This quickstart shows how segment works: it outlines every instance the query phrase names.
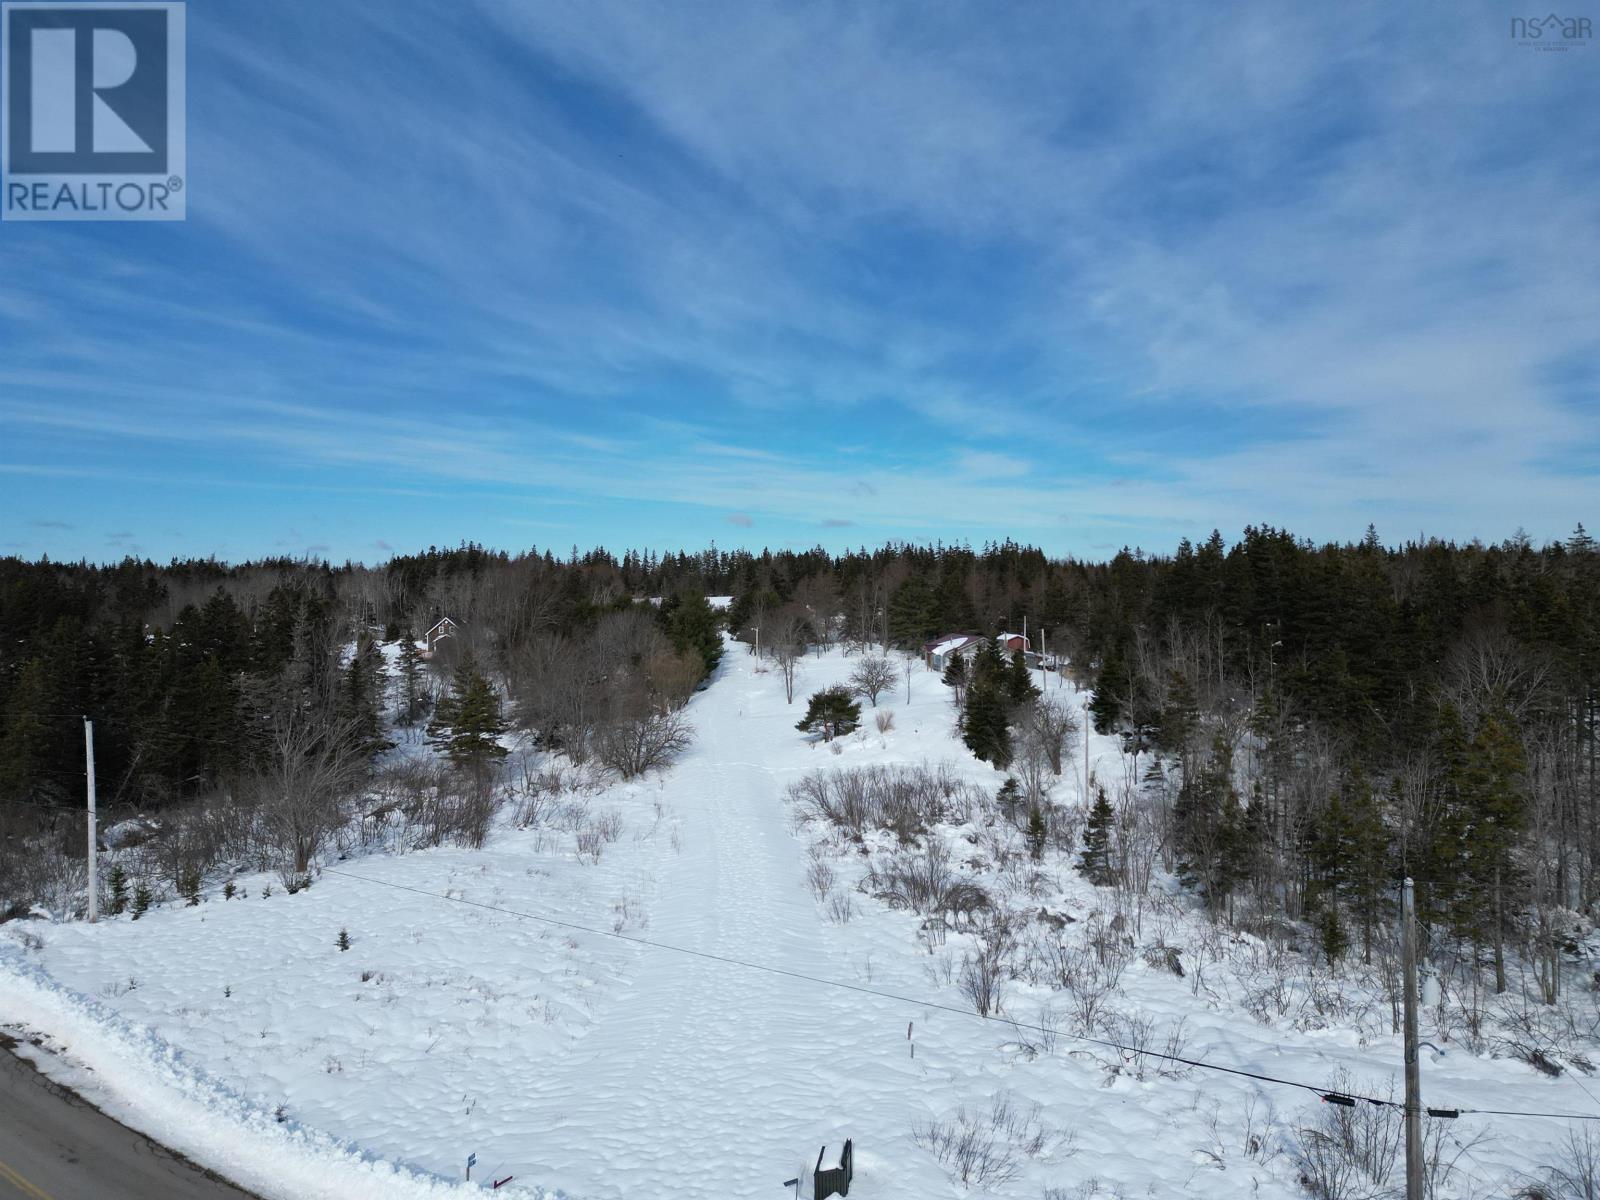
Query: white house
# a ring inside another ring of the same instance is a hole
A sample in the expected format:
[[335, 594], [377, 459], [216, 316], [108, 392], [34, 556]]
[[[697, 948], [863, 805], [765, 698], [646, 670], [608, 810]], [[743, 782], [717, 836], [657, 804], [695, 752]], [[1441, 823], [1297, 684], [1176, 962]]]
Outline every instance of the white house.
[[958, 657], [969, 660], [984, 645], [984, 638], [964, 634], [952, 634], [931, 642], [925, 645], [925, 660], [931, 669], [943, 671], [952, 659]]

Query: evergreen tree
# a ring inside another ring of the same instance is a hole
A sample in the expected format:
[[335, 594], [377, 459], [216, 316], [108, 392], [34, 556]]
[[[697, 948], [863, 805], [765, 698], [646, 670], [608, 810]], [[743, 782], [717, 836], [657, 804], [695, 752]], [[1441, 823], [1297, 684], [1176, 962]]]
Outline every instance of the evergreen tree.
[[1026, 836], [1031, 857], [1037, 862], [1042, 860], [1048, 834], [1045, 817], [1040, 807], [1036, 804], [1030, 807]]
[[676, 650], [694, 654], [702, 665], [704, 674], [709, 675], [719, 663], [722, 654], [721, 621], [719, 614], [711, 608], [704, 594], [692, 589], [671, 598], [662, 606], [662, 617], [667, 635]]
[[113, 916], [120, 915], [126, 911], [129, 900], [127, 875], [121, 864], [114, 864], [110, 870], [108, 880], [109, 894], [108, 913]]
[[1096, 786], [1095, 798], [1088, 815], [1077, 869], [1095, 886], [1110, 886], [1117, 881], [1111, 854], [1111, 839], [1115, 818], [1114, 811], [1104, 787]]
[[131, 910], [131, 920], [137, 920], [148, 911], [153, 902], [153, 895], [147, 884], [142, 882], [137, 885], [134, 893]]
[[837, 686], [818, 691], [810, 697], [806, 714], [795, 727], [803, 732], [822, 732], [825, 742], [854, 731], [860, 723], [860, 706], [849, 688]]
[[895, 590], [890, 602], [888, 615], [890, 640], [897, 645], [919, 647], [928, 639], [938, 634], [938, 600], [930, 584], [921, 575], [912, 575]]
[[1384, 917], [1389, 880], [1389, 838], [1381, 808], [1365, 778], [1358, 772], [1341, 792], [1334, 794], [1313, 825], [1307, 859], [1314, 874], [1315, 889], [1311, 900], [1324, 895], [1326, 904], [1345, 907], [1360, 927], [1363, 960], [1370, 962], [1374, 933]]
[[498, 740], [508, 727], [502, 716], [500, 699], [487, 679], [477, 671], [474, 659], [470, 654], [464, 656], [454, 676], [451, 694], [440, 701], [428, 726], [429, 741], [458, 767], [468, 771], [482, 786], [493, 766], [509, 752]]
[[1117, 647], [1113, 647], [1107, 654], [1097, 675], [1092, 698], [1088, 706], [1095, 732], [1103, 735], [1111, 733], [1122, 713], [1124, 698], [1130, 689], [1130, 677], [1126, 663]]
[[1010, 711], [1007, 667], [997, 647], [992, 641], [987, 643], [973, 656], [965, 707], [961, 715], [960, 727], [964, 743], [981, 760], [986, 761], [1001, 769], [1008, 767], [1014, 757], [1009, 725]]
[[1014, 709], [1031, 702], [1039, 697], [1040, 693], [1034, 682], [1022, 651], [1016, 649], [1012, 653], [1007, 669], [1005, 684], [1005, 694], [1010, 707]]
[[1008, 822], [1015, 823], [1018, 809], [1021, 802], [1020, 784], [1015, 777], [1009, 776], [1001, 783], [996, 795], [996, 804], [999, 811]]
[[23, 668], [5, 710], [5, 731], [0, 740], [0, 800], [29, 800], [46, 780], [45, 768], [50, 759], [53, 734], [50, 718], [46, 716], [50, 702], [45, 664], [40, 658], [32, 658]]
[[1210, 757], [1196, 777], [1183, 779], [1173, 815], [1180, 854], [1178, 867], [1181, 880], [1198, 890], [1215, 913], [1224, 911], [1238, 882], [1247, 876], [1255, 848], [1250, 837], [1250, 826], [1233, 781], [1232, 748], [1220, 734], [1213, 739]]
[[962, 656], [958, 654], [950, 656], [941, 677], [943, 683], [953, 689], [955, 703], [958, 711], [964, 706], [968, 680], [967, 660]]
[[382, 654], [370, 637], [362, 634], [350, 662], [344, 672], [339, 706], [340, 716], [349, 724], [352, 746], [365, 757], [372, 757], [393, 746], [383, 735], [382, 704], [386, 675]]
[[399, 716], [401, 724], [408, 727], [415, 726], [423, 714], [425, 705], [425, 692], [423, 682], [423, 660], [412, 631], [408, 628], [401, 637], [399, 654], [400, 694]]
[[1348, 949], [1349, 941], [1341, 915], [1339, 903], [1333, 895], [1324, 896], [1318, 915], [1317, 927], [1325, 958], [1329, 966], [1333, 968]]
[[988, 675], [969, 686], [960, 725], [964, 743], [976, 757], [1004, 770], [1011, 763], [1013, 755], [1007, 708], [999, 677]]

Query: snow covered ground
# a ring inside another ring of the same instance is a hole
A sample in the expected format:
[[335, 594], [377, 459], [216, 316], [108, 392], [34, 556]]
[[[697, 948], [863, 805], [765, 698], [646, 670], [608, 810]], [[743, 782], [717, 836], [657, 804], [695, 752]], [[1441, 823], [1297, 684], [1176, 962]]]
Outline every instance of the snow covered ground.
[[[778, 675], [732, 644], [714, 682], [691, 703], [697, 743], [666, 775], [565, 799], [538, 828], [501, 828], [486, 848], [350, 858], [294, 896], [269, 875], [239, 879], [244, 896], [88, 924], [15, 923], [0, 932], [0, 1022], [47, 1036], [69, 1071], [118, 1114], [269, 1197], [476, 1194], [477, 1181], [516, 1176], [499, 1194], [597, 1199], [776, 1195], [827, 1146], [854, 1138], [857, 1196], [967, 1196], [915, 1132], [1008, 1099], [1014, 1120], [1044, 1134], [990, 1190], [998, 1196], [1299, 1196], [1293, 1132], [1317, 1117], [1315, 1095], [1223, 1073], [1159, 1071], [1154, 1063], [935, 1006], [970, 1007], [953, 982], [964, 935], [931, 950], [918, 937], [919, 919], [852, 890], [874, 847], [823, 847], [854, 915], [842, 924], [808, 888], [808, 849], [825, 831], [799, 825], [784, 792], [807, 772], [871, 764], [944, 764], [992, 792], [1003, 776], [971, 758], [954, 738], [948, 689], [920, 666], [881, 702], [895, 726], [879, 734], [866, 708], [863, 730], [832, 746], [810, 742], [793, 728], [810, 690], [845, 680], [856, 661], [834, 652], [804, 660], [792, 707]], [[1239, 940], [1205, 970], [1204, 923], [1175, 903], [1151, 915], [1138, 940], [1183, 946], [1195, 969], [1178, 978], [1133, 953], [1109, 1002], [1121, 1017], [1146, 1022], [1158, 1046], [1179, 1031], [1187, 1057], [1323, 1085], [1343, 1066], [1353, 1088], [1384, 1093], [1398, 1074], [1399, 1050], [1384, 1017], [1307, 1021], [1304, 1002], [1256, 1020], [1237, 964], [1251, 949]], [[1430, 1104], [1600, 1112], [1581, 1082], [1455, 1051], [1424, 1063]], [[1447, 1195], [1508, 1195], [1506, 1180], [1554, 1159], [1563, 1123], [1464, 1118], [1441, 1133], [1465, 1149]], [[1061, 857], [1049, 862], [1030, 902], [1089, 930], [1111, 894], [1088, 886]], [[1008, 984], [1005, 1013], [1014, 1021], [1070, 1025], [1047, 985]], [[735, 965], [732, 958], [912, 998], [913, 1004]], [[1100, 779], [1123, 769], [1115, 741], [1094, 737], [1088, 754]], [[580, 857], [577, 834], [615, 813], [615, 839]], [[1081, 758], [1060, 782], [1058, 800], [1079, 802]], [[1005, 833], [955, 827], [938, 835], [975, 844]], [[699, 952], [681, 954], [606, 935], [621, 933]], [[1078, 708], [1084, 699], [1052, 675], [1052, 693]], [[476, 1153], [473, 1189], [450, 1185]]]

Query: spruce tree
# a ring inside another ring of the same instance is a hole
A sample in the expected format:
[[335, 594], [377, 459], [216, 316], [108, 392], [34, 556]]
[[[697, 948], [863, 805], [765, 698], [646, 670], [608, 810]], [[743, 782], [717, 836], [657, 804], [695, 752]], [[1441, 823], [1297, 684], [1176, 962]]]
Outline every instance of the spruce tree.
[[1017, 708], [1038, 698], [1040, 693], [1026, 664], [1025, 656], [1021, 650], [1016, 650], [1012, 653], [1007, 669], [1005, 691], [1010, 707]]
[[1111, 853], [1111, 840], [1115, 817], [1114, 812], [1104, 787], [1096, 786], [1094, 801], [1089, 812], [1083, 838], [1083, 848], [1077, 864], [1078, 869], [1094, 886], [1109, 886], [1116, 882]]
[[959, 711], [964, 706], [968, 681], [967, 661], [962, 655], [956, 654], [950, 657], [941, 676], [942, 682], [953, 689], [955, 705]]
[[399, 718], [402, 725], [409, 727], [414, 726], [422, 717], [425, 701], [425, 693], [423, 685], [423, 660], [412, 631], [408, 628], [401, 637], [399, 654], [400, 694]]
[[1048, 831], [1044, 815], [1040, 807], [1036, 804], [1030, 807], [1026, 836], [1030, 854], [1035, 862], [1042, 861], [1048, 835]]
[[345, 671], [341, 686], [339, 714], [350, 725], [350, 737], [353, 748], [364, 757], [371, 757], [391, 747], [392, 743], [383, 736], [382, 704], [386, 675], [383, 658], [377, 646], [367, 635], [363, 634]]
[[1130, 677], [1127, 666], [1118, 648], [1114, 646], [1106, 655], [1097, 675], [1091, 700], [1088, 707], [1092, 717], [1094, 730], [1102, 735], [1111, 733], [1122, 713], [1123, 701], [1130, 687]]
[[721, 619], [719, 614], [711, 608], [704, 594], [696, 590], [689, 590], [669, 599], [662, 607], [661, 613], [667, 636], [677, 650], [694, 654], [698, 659], [705, 675], [709, 675], [719, 663], [723, 645], [720, 631]]
[[795, 727], [803, 732], [822, 732], [825, 742], [853, 731], [860, 725], [860, 706], [849, 688], [836, 686], [813, 693], [809, 700], [807, 712]]
[[974, 656], [970, 673], [972, 678], [967, 690], [966, 704], [961, 719], [963, 741], [976, 757], [1004, 770], [1012, 761], [1013, 753], [1010, 733], [1006, 667], [997, 647], [990, 641]]
[[108, 877], [109, 896], [108, 911], [111, 916], [120, 915], [126, 911], [129, 900], [127, 875], [121, 864], [113, 864]]
[[509, 752], [498, 740], [508, 727], [502, 715], [500, 699], [487, 679], [477, 671], [474, 659], [469, 652], [463, 658], [454, 676], [451, 694], [440, 701], [428, 729], [429, 741], [456, 766], [469, 772], [480, 785], [484, 784], [492, 767]]

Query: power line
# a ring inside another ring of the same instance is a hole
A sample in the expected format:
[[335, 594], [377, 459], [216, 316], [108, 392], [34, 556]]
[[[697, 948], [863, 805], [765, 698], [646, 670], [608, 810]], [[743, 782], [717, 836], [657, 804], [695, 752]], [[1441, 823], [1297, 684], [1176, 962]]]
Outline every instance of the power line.
[[[988, 1021], [972, 1010], [851, 983], [646, 938], [431, 891], [324, 866], [325, 873], [569, 929], [760, 972], [974, 1019]], [[1124, 1053], [1309, 1091], [1327, 1102], [1345, 1105], [1364, 1103], [1377, 1107], [1404, 1110], [1403, 1102], [1368, 1095], [1339, 1092], [1321, 1086], [1172, 1054], [1128, 1046], [1117, 1042], [1005, 1018], [1007, 1025], [1051, 1036], [1060, 1036]], [[1428, 1116], [1447, 1118], [1462, 1115], [1489, 1115], [1596, 1121], [1600, 1115], [1431, 1107]]]

